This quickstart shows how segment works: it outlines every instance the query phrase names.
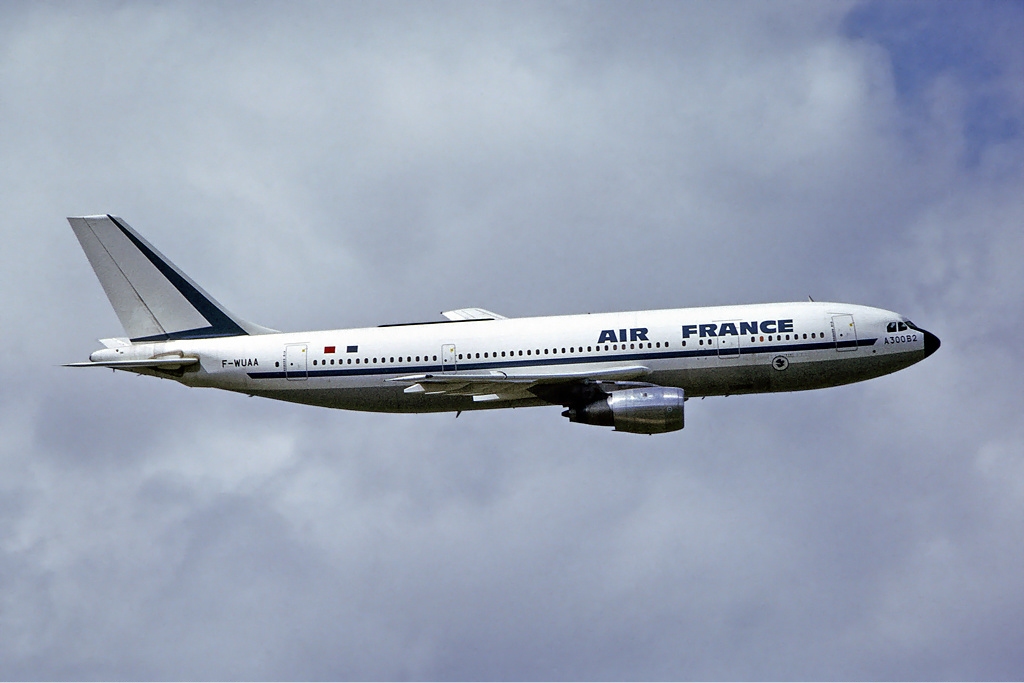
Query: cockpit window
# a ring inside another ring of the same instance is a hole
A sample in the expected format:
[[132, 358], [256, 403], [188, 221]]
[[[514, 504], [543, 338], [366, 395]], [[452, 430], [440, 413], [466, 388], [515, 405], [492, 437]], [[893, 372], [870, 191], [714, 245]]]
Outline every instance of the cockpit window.
[[891, 333], [907, 331], [909, 325], [909, 327], [913, 328], [912, 324], [908, 322], [891, 322], [887, 324], [887, 332]]

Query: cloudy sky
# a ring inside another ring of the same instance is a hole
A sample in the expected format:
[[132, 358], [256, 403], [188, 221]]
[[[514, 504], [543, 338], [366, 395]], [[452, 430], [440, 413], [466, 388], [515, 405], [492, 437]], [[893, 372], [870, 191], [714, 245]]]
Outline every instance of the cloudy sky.
[[[0, 678], [723, 679], [1019, 679], [1024, 672], [1024, 359], [1024, 7], [1019, 3], [264, 3], [6, 3], [0, 13]], [[898, 310], [942, 338], [942, 349], [922, 364], [868, 383], [807, 393], [692, 400], [685, 431], [646, 438], [566, 422], [555, 408], [416, 416], [361, 414], [282, 404], [105, 371], [63, 369], [122, 331], [64, 216], [111, 212], [122, 216], [230, 309], [249, 320], [287, 331], [435, 319], [441, 310], [476, 305], [512, 316], [806, 299], [847, 301]]]

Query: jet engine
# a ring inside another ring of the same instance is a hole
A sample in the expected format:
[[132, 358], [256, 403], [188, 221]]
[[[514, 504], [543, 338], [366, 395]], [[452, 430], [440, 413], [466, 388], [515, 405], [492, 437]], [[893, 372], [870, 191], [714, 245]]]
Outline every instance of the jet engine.
[[647, 434], [661, 433], [684, 429], [684, 391], [678, 388], [653, 386], [613, 391], [602, 399], [568, 409], [561, 414], [571, 421], [590, 425], [613, 426], [616, 431]]

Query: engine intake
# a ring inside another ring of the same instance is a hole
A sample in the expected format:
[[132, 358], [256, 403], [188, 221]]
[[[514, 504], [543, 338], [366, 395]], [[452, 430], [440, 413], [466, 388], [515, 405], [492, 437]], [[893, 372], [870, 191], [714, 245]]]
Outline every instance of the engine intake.
[[611, 392], [607, 397], [578, 407], [572, 407], [561, 414], [572, 422], [594, 425], [614, 427], [615, 431], [648, 434], [662, 433], [684, 429], [684, 390], [671, 387], [644, 387]]

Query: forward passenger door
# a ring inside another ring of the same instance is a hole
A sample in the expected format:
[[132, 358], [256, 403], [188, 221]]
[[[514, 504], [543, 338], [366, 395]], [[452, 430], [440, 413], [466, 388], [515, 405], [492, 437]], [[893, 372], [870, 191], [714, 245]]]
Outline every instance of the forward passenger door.
[[854, 320], [852, 315], [845, 314], [843, 315], [833, 315], [831, 321], [833, 338], [838, 352], [856, 351], [857, 347], [857, 335]]

